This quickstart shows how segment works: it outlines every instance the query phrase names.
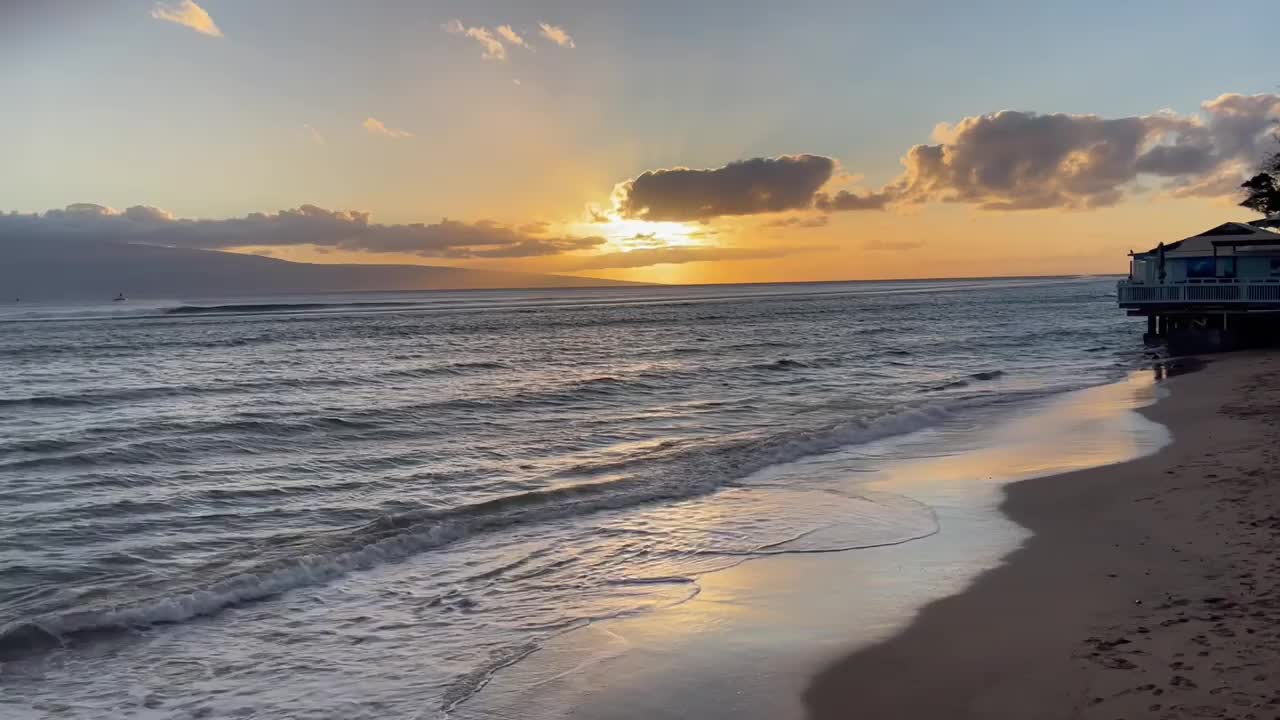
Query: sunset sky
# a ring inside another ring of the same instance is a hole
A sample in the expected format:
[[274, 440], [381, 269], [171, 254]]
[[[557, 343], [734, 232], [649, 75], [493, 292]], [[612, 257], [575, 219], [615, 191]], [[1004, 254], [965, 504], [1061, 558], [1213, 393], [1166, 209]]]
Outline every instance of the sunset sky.
[[706, 2], [341, 2], [334, 0], [10, 1], [0, 2], [0, 212], [0, 229], [249, 252], [316, 262], [420, 263], [662, 282], [722, 282], [1124, 272], [1126, 252], [1252, 214], [1234, 206], [1235, 189], [1267, 147], [1280, 113], [1280, 66], [1257, 55], [1274, 55], [1273, 0], [1243, 0], [1224, 7], [1202, 2]]

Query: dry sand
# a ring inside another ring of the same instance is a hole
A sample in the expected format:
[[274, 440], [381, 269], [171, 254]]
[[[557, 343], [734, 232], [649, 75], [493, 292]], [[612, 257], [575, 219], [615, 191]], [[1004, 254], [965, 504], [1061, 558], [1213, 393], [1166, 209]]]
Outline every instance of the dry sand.
[[929, 605], [904, 632], [887, 642], [841, 660], [816, 677], [804, 699], [815, 720], [905, 718], [952, 719], [963, 718], [1280, 718], [1280, 427], [1280, 355], [1244, 354], [1216, 357], [1205, 370], [1167, 380], [1171, 395], [1144, 412], [1173, 432], [1174, 443], [1155, 455], [1122, 464], [1017, 483], [1009, 488], [1003, 511], [1035, 534], [1000, 567], [980, 577], [968, 591]]

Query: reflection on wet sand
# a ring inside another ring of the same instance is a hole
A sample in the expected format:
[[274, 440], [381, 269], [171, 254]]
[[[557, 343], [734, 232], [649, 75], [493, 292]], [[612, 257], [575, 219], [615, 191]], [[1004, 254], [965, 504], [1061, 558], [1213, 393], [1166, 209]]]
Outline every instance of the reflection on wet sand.
[[810, 458], [752, 476], [751, 483], [786, 486], [843, 478], [845, 493], [908, 498], [933, 507], [941, 530], [936, 535], [899, 545], [834, 553], [781, 555], [758, 559], [698, 578], [700, 593], [690, 602], [650, 614], [592, 625], [561, 637], [539, 650], [537, 663], [517, 664], [498, 673], [487, 689], [456, 712], [459, 718], [532, 718], [573, 716], [622, 720], [693, 717], [783, 719], [804, 717], [799, 698], [810, 675], [838, 654], [884, 639], [902, 627], [928, 601], [963, 590], [979, 573], [996, 565], [1028, 535], [996, 510], [1005, 483], [1126, 460], [1153, 452], [1169, 441], [1165, 429], [1135, 413], [1162, 392], [1150, 373], [1135, 373], [1123, 382], [1054, 397], [1003, 416], [995, 414], [832, 455]]

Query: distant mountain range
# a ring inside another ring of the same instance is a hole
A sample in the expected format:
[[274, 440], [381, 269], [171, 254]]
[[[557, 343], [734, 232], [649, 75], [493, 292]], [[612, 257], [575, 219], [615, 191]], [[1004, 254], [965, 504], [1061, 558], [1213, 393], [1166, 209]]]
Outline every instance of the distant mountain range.
[[9, 238], [0, 242], [0, 296], [37, 300], [108, 299], [120, 293], [132, 298], [255, 296], [268, 294], [455, 289], [497, 289], [636, 285], [628, 282], [544, 274], [476, 270], [424, 265], [378, 265], [302, 263], [246, 254], [95, 241], [65, 240], [28, 241]]

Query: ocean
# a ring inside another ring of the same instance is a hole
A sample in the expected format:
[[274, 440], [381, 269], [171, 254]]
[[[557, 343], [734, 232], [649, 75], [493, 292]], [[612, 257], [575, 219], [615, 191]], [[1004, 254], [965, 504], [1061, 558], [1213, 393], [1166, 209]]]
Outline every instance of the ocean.
[[503, 670], [539, 663], [539, 650], [555, 638], [614, 618], [642, 616], [691, 601], [708, 575], [764, 556], [861, 550], [910, 543], [940, 532], [936, 509], [917, 497], [865, 487], [840, 461], [801, 465], [895, 438], [925, 438], [938, 428], [981, 424], [1048, 397], [1121, 380], [1148, 361], [1137, 324], [1116, 309], [1111, 277], [372, 294], [64, 305], [16, 303], [0, 311], [0, 711], [6, 717], [444, 717], [461, 710]]

